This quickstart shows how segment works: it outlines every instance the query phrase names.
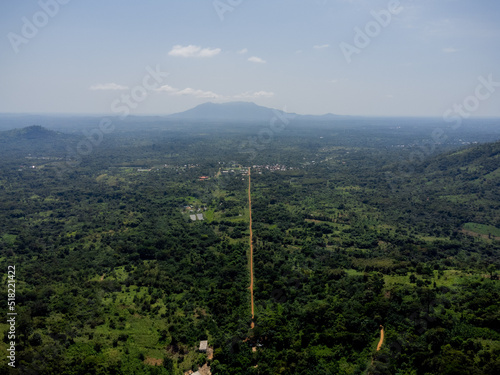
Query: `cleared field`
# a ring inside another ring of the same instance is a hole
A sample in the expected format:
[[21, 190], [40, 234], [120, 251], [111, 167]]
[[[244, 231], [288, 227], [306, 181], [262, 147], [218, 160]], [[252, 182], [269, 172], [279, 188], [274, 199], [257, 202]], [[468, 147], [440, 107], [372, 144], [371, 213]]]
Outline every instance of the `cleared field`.
[[477, 223], [473, 223], [472, 222], [464, 224], [464, 229], [471, 231], [475, 233], [486, 235], [491, 235], [496, 237], [500, 237], [500, 228], [497, 228], [491, 225], [486, 225]]

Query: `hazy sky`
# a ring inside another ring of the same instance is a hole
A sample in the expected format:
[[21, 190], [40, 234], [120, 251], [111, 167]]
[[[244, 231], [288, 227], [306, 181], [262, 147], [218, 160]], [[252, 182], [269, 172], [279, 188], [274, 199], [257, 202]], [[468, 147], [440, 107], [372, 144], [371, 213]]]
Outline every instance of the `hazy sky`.
[[207, 101], [221, 102], [241, 100], [304, 114], [322, 114], [440, 116], [456, 104], [466, 104], [466, 115], [500, 116], [500, 82], [500, 65], [500, 0], [279, 0], [105, 0], [0, 1], [0, 112], [97, 113], [114, 113], [125, 107], [133, 114], [167, 114], [181, 111]]

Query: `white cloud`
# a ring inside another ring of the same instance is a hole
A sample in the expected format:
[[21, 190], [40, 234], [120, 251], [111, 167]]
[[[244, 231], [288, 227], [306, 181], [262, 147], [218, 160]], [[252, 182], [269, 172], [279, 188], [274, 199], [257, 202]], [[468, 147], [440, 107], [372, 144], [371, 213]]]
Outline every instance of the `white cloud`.
[[268, 98], [274, 96], [274, 92], [264, 91], [246, 92], [232, 96], [224, 96], [208, 90], [195, 89], [188, 87], [183, 89], [179, 89], [168, 85], [164, 85], [154, 90], [160, 93], [165, 93], [176, 96], [190, 96], [198, 98], [204, 98], [221, 99], [219, 100], [228, 99], [243, 99]]
[[205, 48], [200, 51], [198, 56], [201, 57], [212, 57], [220, 53], [222, 49], [218, 48], [213, 49], [207, 48]]
[[245, 98], [249, 99], [256, 98], [267, 98], [275, 96], [273, 92], [262, 91], [258, 91], [256, 92], [245, 92], [241, 94], [235, 95], [234, 98], [238, 99]]
[[445, 53], [454, 53], [459, 51], [459, 50], [452, 47], [446, 47], [448, 48], [444, 48], [443, 51]]
[[196, 56], [196, 55], [201, 49], [201, 47], [192, 45], [186, 46], [184, 47], [180, 45], [175, 45], [172, 49], [168, 54], [171, 56], [184, 57], [191, 57]]
[[329, 44], [326, 44], [322, 45], [314, 45], [313, 48], [316, 49], [324, 49], [330, 47], [330, 45]]
[[254, 93], [254, 97], [270, 97], [274, 96], [274, 93], [272, 92], [263, 91], [259, 91]]
[[249, 51], [248, 50], [247, 48], [244, 48], [236, 52], [239, 54], [245, 54]]
[[258, 63], [266, 63], [266, 61], [261, 58], [255, 56], [251, 56], [253, 57], [248, 58], [248, 61]]
[[127, 86], [121, 85], [114, 83], [107, 83], [103, 84], [98, 84], [94, 85], [89, 88], [91, 90], [127, 90], [128, 88]]
[[175, 88], [169, 85], [163, 85], [154, 91], [161, 92], [165, 92], [170, 94], [179, 96], [186, 95], [193, 96], [199, 98], [221, 98], [221, 96], [213, 92], [190, 88], [180, 89]]
[[184, 46], [180, 45], [176, 45], [169, 51], [168, 55], [178, 57], [212, 57], [220, 53], [222, 49], [218, 48], [213, 49], [207, 48], [203, 48], [199, 46], [192, 45]]
[[155, 91], [162, 92], [176, 92], [179, 90], [171, 86], [167, 85], [163, 85], [155, 90]]
[[217, 94], [210, 91], [199, 90], [199, 89], [186, 88], [184, 89], [176, 92], [175, 95], [190, 95], [199, 98], [220, 98], [220, 95]]

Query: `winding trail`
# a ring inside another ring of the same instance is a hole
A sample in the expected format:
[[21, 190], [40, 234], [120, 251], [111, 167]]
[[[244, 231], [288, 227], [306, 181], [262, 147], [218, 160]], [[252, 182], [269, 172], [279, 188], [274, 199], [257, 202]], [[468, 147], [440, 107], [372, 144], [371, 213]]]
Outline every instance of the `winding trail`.
[[381, 348], [383, 344], [384, 340], [384, 328], [381, 324], [380, 327], [381, 328], [380, 335], [380, 339], [376, 349], [378, 352]]
[[251, 328], [254, 329], [254, 302], [253, 287], [254, 283], [253, 266], [253, 241], [252, 220], [252, 216], [251, 193], [251, 169], [252, 168], [248, 167], [248, 192], [249, 214], [249, 233], [250, 233], [249, 237], [250, 243], [250, 260], [249, 258], [250, 266], [250, 288], [249, 286], [251, 297], [251, 313], [252, 317]]
[[[381, 324], [380, 327], [381, 328], [380, 335], [380, 339], [378, 344], [377, 345], [376, 351], [380, 351], [381, 348], [383, 344], [384, 340], [384, 328]], [[374, 363], [375, 355], [372, 355], [371, 364], [372, 366]], [[368, 372], [368, 375], [371, 375], [371, 372]]]

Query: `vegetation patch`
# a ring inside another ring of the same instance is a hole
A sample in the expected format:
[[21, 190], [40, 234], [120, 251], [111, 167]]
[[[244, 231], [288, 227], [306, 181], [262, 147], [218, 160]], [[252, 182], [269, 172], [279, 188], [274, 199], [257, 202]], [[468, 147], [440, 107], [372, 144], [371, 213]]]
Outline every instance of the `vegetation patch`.
[[480, 224], [478, 223], [469, 222], [469, 223], [464, 224], [464, 229], [480, 234], [485, 235], [491, 236], [500, 237], [500, 228], [495, 227], [491, 225]]

